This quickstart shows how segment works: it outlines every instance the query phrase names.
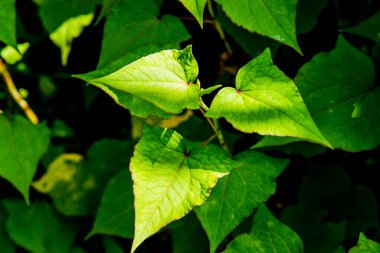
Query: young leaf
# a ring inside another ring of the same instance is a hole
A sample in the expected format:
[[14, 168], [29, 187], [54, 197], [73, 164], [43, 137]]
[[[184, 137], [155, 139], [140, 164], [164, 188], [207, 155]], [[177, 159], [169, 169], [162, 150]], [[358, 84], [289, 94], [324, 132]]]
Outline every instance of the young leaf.
[[95, 6], [98, 2], [98, 0], [78, 0], [74, 1], [60, 0], [49, 1], [45, 0], [31, 0], [38, 5], [38, 13], [40, 17], [44, 27], [49, 34], [53, 33], [60, 26], [67, 20], [73, 17], [77, 17], [81, 15], [91, 13], [95, 11]]
[[175, 114], [181, 113], [184, 108], [193, 109], [198, 109], [198, 101], [200, 94], [200, 88], [196, 78], [198, 74], [198, 66], [196, 61], [191, 52], [191, 45], [183, 50], [166, 50], [143, 57], [106, 76], [92, 79], [92, 73], [79, 75], [75, 76], [92, 84], [106, 86], [130, 94], [153, 104], [166, 112]]
[[221, 4], [223, 9], [233, 22], [251, 32], [255, 32], [261, 35], [269, 37], [293, 48], [299, 53], [302, 54], [301, 50], [297, 43], [295, 24], [296, 8], [297, 0], [269, 0], [265, 1], [259, 0], [250, 0], [252, 1], [238, 0], [233, 1], [227, 0], [216, 0], [217, 3]]
[[380, 26], [379, 28], [380, 20], [380, 11], [377, 12], [377, 13], [357, 25], [356, 26], [340, 30], [343, 32], [346, 32], [361, 35], [359, 36], [365, 37], [377, 42], [380, 42]]
[[98, 68], [101, 69], [123, 56], [143, 46], [154, 44], [160, 48], [158, 50], [178, 47], [180, 42], [187, 40], [191, 37], [187, 32], [185, 27], [177, 17], [170, 15], [165, 15], [158, 19], [160, 4], [163, 1], [147, 0], [142, 0], [138, 1], [132, 0], [123, 0], [112, 12], [107, 19], [104, 30], [104, 35]]
[[135, 235], [131, 252], [132, 252], [147, 238], [172, 221], [181, 218], [186, 214], [195, 206], [201, 205], [206, 199], [219, 178], [225, 176], [232, 168], [237, 166], [238, 163], [230, 159], [227, 154], [222, 148], [212, 145], [200, 146], [200, 144], [184, 140], [177, 132], [167, 129], [153, 128], [145, 124], [143, 130], [142, 137], [136, 146], [130, 165], [134, 185], [135, 207]]
[[0, 41], [4, 42], [6, 44], [11, 46], [16, 49], [17, 49], [16, 31], [16, 15], [15, 0], [1, 0], [0, 3]]
[[366, 238], [366, 236], [362, 233], [360, 233], [359, 239], [357, 245], [349, 250], [349, 253], [375, 253], [380, 252], [380, 245], [379, 243]]
[[87, 159], [84, 160], [82, 156], [78, 154], [64, 154], [55, 159], [49, 166], [48, 170], [38, 181], [33, 184], [34, 188], [40, 192], [49, 194], [52, 198], [55, 206], [58, 210], [66, 215], [85, 215], [93, 213], [98, 204], [102, 192], [108, 180], [119, 170], [123, 168], [128, 168], [129, 158], [128, 154], [132, 153], [130, 143], [121, 141], [111, 140], [101, 140], [89, 148], [87, 155]]
[[288, 253], [303, 253], [303, 246], [301, 240], [296, 233], [273, 217], [265, 205], [261, 205], [258, 209], [255, 215], [251, 233], [249, 234], [244, 234], [237, 237], [231, 242], [223, 253], [265, 253], [269, 252]]
[[284, 169], [289, 161], [272, 158], [257, 152], [251, 151], [247, 151], [238, 155], [235, 159], [242, 164], [231, 171], [229, 175], [219, 180], [218, 184], [213, 190], [210, 196], [203, 205], [195, 209], [196, 213], [208, 236], [210, 243], [210, 252], [214, 252], [221, 241], [262, 203], [266, 201], [270, 195], [275, 192], [275, 179]]
[[377, 124], [380, 120], [380, 89], [373, 85], [375, 73], [374, 65], [370, 58], [350, 45], [341, 35], [337, 42], [336, 48], [330, 52], [318, 54], [308, 63], [301, 68], [296, 76], [295, 81], [314, 120], [325, 137], [334, 148], [339, 148], [352, 152], [371, 149], [377, 146], [380, 142], [380, 129]]
[[207, 3], [207, 0], [179, 0], [185, 7], [196, 19], [202, 28], [203, 28], [203, 15], [206, 3]]
[[123, 169], [110, 180], [104, 192], [95, 218], [95, 222], [91, 231], [87, 238], [95, 234], [103, 234], [114, 235], [127, 238], [133, 238], [134, 212], [132, 181], [130, 172]]
[[67, 65], [67, 62], [71, 48], [72, 41], [76, 38], [80, 36], [85, 27], [89, 25], [93, 19], [94, 13], [88, 13], [90, 14], [85, 14], [70, 18], [63, 22], [55, 31], [50, 34], [50, 38], [61, 50], [61, 57], [62, 65]]
[[28, 203], [29, 201], [29, 187], [32, 181], [32, 179], [37, 169], [37, 165], [42, 156], [47, 150], [49, 142], [49, 130], [44, 124], [36, 126], [23, 118], [18, 116], [13, 117], [10, 122], [6, 116], [0, 115], [0, 176], [4, 178], [14, 185], [23, 196]]
[[240, 69], [236, 78], [236, 89], [231, 87], [227, 87], [218, 92], [211, 105], [210, 109], [206, 114], [207, 117], [217, 118], [224, 117], [238, 130], [249, 133], [256, 132], [263, 135], [292, 136], [301, 138], [328, 146], [329, 144], [320, 132], [313, 121], [293, 81], [284, 74], [272, 63], [270, 52], [267, 48], [263, 53]]
[[9, 215], [7, 222], [7, 228], [10, 236], [17, 245], [21, 246], [30, 252], [49, 253], [67, 253], [69, 250], [79, 229], [79, 224], [71, 220], [65, 219], [57, 215], [53, 208], [46, 203], [36, 203], [29, 206], [25, 205], [25, 203], [17, 201], [5, 201], [4, 205]]

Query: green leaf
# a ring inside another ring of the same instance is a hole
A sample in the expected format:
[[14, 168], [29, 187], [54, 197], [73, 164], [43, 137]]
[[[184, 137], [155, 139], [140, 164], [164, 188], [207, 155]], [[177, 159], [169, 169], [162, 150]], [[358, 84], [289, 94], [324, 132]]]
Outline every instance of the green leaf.
[[165, 15], [158, 19], [159, 11], [159, 1], [151, 0], [143, 0], [139, 1], [129, 0], [124, 0], [112, 12], [107, 19], [104, 30], [104, 35], [98, 68], [101, 69], [128, 53], [137, 49], [142, 46], [153, 44], [157, 46], [161, 50], [171, 48], [177, 48], [180, 42], [184, 41], [190, 38], [184, 26], [178, 18], [171, 15]]
[[17, 50], [11, 46], [7, 46], [0, 51], [0, 55], [4, 60], [7, 64], [11, 64], [11, 65], [15, 64], [20, 61], [23, 57], [23, 56], [28, 49], [30, 45], [28, 42], [24, 42], [26, 43], [18, 44], [17, 46]]
[[203, 28], [203, 15], [206, 3], [207, 3], [207, 0], [179, 0], [185, 7], [196, 19], [202, 28]]
[[11, 46], [16, 49], [17, 48], [16, 29], [16, 15], [15, 0], [1, 0], [0, 3], [0, 41], [4, 42], [6, 44]]
[[129, 160], [132, 152], [131, 143], [127, 142], [112, 140], [101, 140], [89, 148], [85, 161], [81, 155], [77, 154], [64, 154], [55, 159], [50, 165], [46, 173], [37, 181], [33, 184], [34, 188], [40, 192], [48, 194], [52, 197], [54, 204], [59, 211], [66, 215], [85, 215], [93, 213], [99, 202], [100, 196], [108, 181], [117, 171], [123, 168], [128, 168]]
[[297, 7], [297, 11], [296, 26], [297, 34], [302, 34], [310, 32], [317, 23], [318, 19], [319, 16], [321, 12], [326, 6], [330, 0], [298, 0]]
[[223, 9], [233, 22], [251, 32], [255, 32], [261, 35], [269, 37], [291, 47], [301, 54], [303, 54], [297, 43], [295, 23], [297, 0], [280, 0], [282, 1], [274, 0], [250, 0], [252, 1], [238, 0], [233, 1], [227, 0], [216, 0], [217, 3], [221, 4]]
[[114, 235], [127, 238], [133, 238], [134, 220], [134, 213], [133, 192], [131, 175], [129, 171], [123, 169], [110, 180], [103, 194], [93, 227], [90, 233], [87, 237], [97, 234], [103, 234]]
[[72, 220], [65, 219], [57, 215], [51, 206], [46, 203], [36, 203], [26, 207], [25, 203], [18, 201], [7, 201], [3, 203], [9, 215], [7, 222], [7, 228], [10, 236], [15, 243], [20, 246], [31, 252], [40, 253], [67, 253], [69, 250], [79, 228], [78, 224]]
[[11, 253], [15, 253], [16, 247], [14, 244], [14, 243], [9, 236], [7, 231], [6, 228], [6, 224], [7, 214], [3, 207], [3, 205], [4, 204], [0, 203], [0, 243], [2, 252]]
[[366, 236], [362, 233], [360, 233], [359, 239], [357, 245], [349, 250], [349, 253], [375, 253], [380, 252], [380, 244], [376, 242], [366, 238]]
[[201, 91], [200, 96], [206, 95], [210, 94], [217, 89], [218, 89], [223, 86], [219, 84], [220, 85], [216, 85], [209, 87], [205, 89], [202, 89], [201, 87]]
[[219, 7], [216, 17], [223, 29], [225, 31], [231, 35], [232, 39], [236, 41], [243, 50], [252, 57], [256, 57], [261, 53], [268, 47], [270, 48], [272, 54], [274, 55], [280, 45], [278, 42], [269, 38], [261, 36], [255, 33], [250, 32], [243, 28], [239, 26], [234, 24]]
[[302, 138], [312, 142], [320, 143], [328, 147], [329, 145], [314, 123], [293, 81], [284, 74], [272, 63], [270, 51], [267, 49], [259, 56], [241, 68], [237, 74], [236, 81], [236, 89], [231, 87], [227, 87], [218, 92], [211, 105], [210, 109], [205, 115], [208, 117], [217, 118], [224, 117], [237, 129], [243, 132], [249, 133], [256, 132], [262, 135], [290, 136]]
[[379, 37], [380, 31], [380, 26], [379, 28], [380, 20], [380, 11], [377, 12], [377, 13], [355, 26], [353, 27], [348, 28], [344, 29], [341, 29], [342, 32], [346, 32], [356, 34], [370, 39], [377, 42], [380, 42], [380, 35]]
[[301, 240], [296, 233], [273, 217], [265, 205], [261, 205], [258, 209], [254, 217], [254, 223], [250, 234], [244, 234], [237, 237], [230, 243], [224, 253], [290, 253], [303, 253], [303, 246]]
[[197, 143], [184, 140], [183, 137], [173, 130], [156, 128], [145, 125], [143, 129], [142, 137], [136, 146], [130, 165], [134, 185], [135, 207], [135, 235], [132, 247], [132, 252], [147, 238], [172, 221], [182, 217], [191, 210], [194, 206], [201, 205], [206, 199], [219, 178], [227, 174], [232, 168], [237, 166], [238, 163], [230, 159], [227, 154], [222, 148], [212, 145], [201, 146]]
[[97, 19], [96, 23], [99, 23], [101, 19], [109, 15], [114, 7], [118, 5], [121, 1], [122, 0], [103, 0], [102, 7], [101, 11]]
[[0, 115], [0, 176], [9, 181], [24, 197], [27, 203], [29, 203], [29, 188], [37, 168], [38, 163], [42, 156], [47, 150], [49, 142], [49, 129], [43, 124], [36, 126], [31, 123], [22, 117], [16, 116], [9, 121], [6, 116]]
[[301, 68], [296, 76], [295, 81], [316, 124], [331, 145], [335, 148], [340, 148], [344, 150], [353, 152], [375, 148], [380, 142], [380, 129], [377, 124], [380, 120], [380, 89], [373, 85], [375, 74], [374, 65], [370, 58], [350, 45], [342, 36], [340, 36], [335, 49], [327, 53], [321, 53], [317, 55], [308, 63]]
[[104, 244], [105, 253], [124, 253], [123, 249], [117, 244], [117, 242], [110, 237], [103, 237], [103, 246]]
[[74, 1], [60, 0], [34, 0], [32, 1], [38, 5], [38, 13], [45, 28], [49, 35], [51, 34], [67, 20], [73, 17], [77, 17], [81, 15], [91, 13], [95, 11], [95, 6], [98, 2], [98, 0], [78, 0]]
[[200, 92], [199, 82], [195, 79], [198, 74], [198, 66], [196, 61], [191, 52], [191, 45], [183, 50], [166, 50], [146, 56], [135, 61], [108, 75], [93, 79], [93, 73], [78, 75], [75, 76], [92, 84], [106, 86], [129, 94], [149, 102], [166, 112], [175, 114], [181, 113], [184, 108], [193, 109], [197, 109]]
[[[318, 210], [314, 207], [310, 207], [305, 205], [300, 205], [296, 206], [286, 207], [281, 214], [281, 221], [285, 224], [293, 229], [301, 237], [305, 251], [305, 252], [316, 253], [324, 252], [328, 253], [333, 252], [337, 249], [345, 238], [346, 224], [345, 222], [336, 223], [330, 222], [324, 222], [324, 219], [326, 219], [327, 211], [322, 210]], [[318, 240], [314, 239], [318, 237]]]
[[242, 165], [232, 170], [229, 175], [219, 180], [218, 184], [213, 190], [210, 196], [204, 204], [195, 210], [197, 215], [207, 234], [210, 241], [210, 252], [214, 252], [221, 241], [247, 217], [252, 214], [253, 210], [268, 199], [275, 191], [275, 179], [283, 170], [289, 161], [272, 158], [257, 152], [251, 151], [247, 151], [238, 155], [235, 159]]
[[[172, 223], [168, 226], [170, 233], [172, 241], [172, 253], [190, 253], [194, 252], [199, 253], [205, 253], [209, 252], [208, 248], [208, 243], [207, 236], [204, 231], [201, 225], [192, 211], [189, 214], [179, 220]], [[191, 240], [188, 239], [191, 238]]]
[[67, 61], [71, 50], [71, 46], [74, 39], [80, 36], [85, 27], [87, 27], [92, 22], [94, 14], [90, 12], [89, 14], [85, 14], [70, 18], [64, 21], [55, 31], [50, 34], [50, 38], [61, 50], [61, 57], [62, 65], [67, 65]]

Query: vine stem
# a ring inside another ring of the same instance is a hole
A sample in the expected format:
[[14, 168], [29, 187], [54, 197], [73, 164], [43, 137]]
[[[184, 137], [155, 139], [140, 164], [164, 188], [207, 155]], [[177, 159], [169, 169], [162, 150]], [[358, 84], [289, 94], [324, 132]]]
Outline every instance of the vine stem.
[[210, 15], [214, 22], [212, 23], [215, 29], [218, 33], [224, 44], [227, 51], [231, 56], [233, 53], [232, 49], [226, 38], [224, 31], [218, 20], [216, 19], [215, 12], [214, 12], [211, 0], [207, 0], [207, 5], [208, 11]]
[[[220, 127], [219, 123], [217, 119], [211, 119], [206, 117], [207, 120], [215, 132], [216, 135], [222, 148], [231, 156], [231, 154], [230, 150], [229, 150], [226, 142], [225, 142], [223, 134], [220, 128]], [[198, 103], [200, 107], [199, 109], [200, 109], [203, 114], [205, 114], [205, 112], [209, 111], [209, 107], [203, 102], [202, 98], [200, 98]], [[212, 136], [213, 139], [216, 136]], [[212, 140], [211, 138], [210, 142]]]
[[24, 112], [28, 119], [34, 124], [38, 124], [39, 121], [38, 118], [34, 112], [29, 106], [27, 102], [23, 99], [14, 83], [12, 78], [9, 72], [6, 67], [5, 63], [3, 62], [1, 58], [0, 59], [0, 74], [2, 77], [7, 87], [9, 93], [16, 102]]

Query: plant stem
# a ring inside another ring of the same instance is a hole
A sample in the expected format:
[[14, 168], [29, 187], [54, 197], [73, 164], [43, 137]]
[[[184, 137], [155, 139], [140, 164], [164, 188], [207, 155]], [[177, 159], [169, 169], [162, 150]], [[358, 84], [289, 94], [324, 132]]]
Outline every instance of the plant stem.
[[38, 118], [34, 112], [29, 106], [27, 102], [23, 99], [13, 81], [4, 63], [0, 57], [0, 74], [2, 77], [7, 87], [8, 91], [12, 97], [24, 112], [29, 120], [34, 124], [38, 124], [39, 121]]
[[[231, 156], [231, 153], [228, 148], [227, 144], [224, 139], [224, 137], [220, 128], [220, 127], [219, 123], [217, 119], [212, 119], [212, 122], [209, 117], [208, 119], [206, 116], [206, 118], [215, 132], [218, 138], [219, 142], [223, 149], [225, 149], [227, 153]], [[209, 110], [209, 107], [203, 102], [202, 98], [200, 98], [198, 103], [200, 107], [200, 109], [203, 114]]]
[[207, 3], [208, 12], [214, 21], [213, 24], [214, 27], [218, 33], [224, 44], [227, 51], [231, 56], [233, 53], [232, 49], [226, 38], [225, 34], [219, 22], [216, 18], [215, 13], [213, 9], [211, 0], [208, 0]]

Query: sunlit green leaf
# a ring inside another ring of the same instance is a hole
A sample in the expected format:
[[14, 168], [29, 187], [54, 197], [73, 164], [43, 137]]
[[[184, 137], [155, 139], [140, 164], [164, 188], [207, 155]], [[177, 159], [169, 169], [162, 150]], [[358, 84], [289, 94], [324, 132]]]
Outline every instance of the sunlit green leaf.
[[94, 79], [92, 79], [93, 73], [78, 75], [75, 76], [92, 84], [106, 86], [129, 94], [149, 102], [161, 109], [169, 113], [181, 113], [184, 108], [197, 109], [200, 92], [199, 84], [196, 78], [198, 74], [198, 66], [196, 61], [191, 52], [191, 45], [183, 50], [166, 50], [146, 56], [135, 61], [108, 75]]
[[238, 163], [230, 159], [225, 151], [219, 147], [212, 145], [200, 146], [200, 144], [184, 140], [177, 132], [167, 129], [154, 128], [144, 125], [142, 137], [139, 142], [135, 147], [134, 155], [132, 158], [130, 167], [134, 185], [135, 207], [135, 235], [132, 247], [132, 252], [147, 238], [172, 221], [182, 217], [191, 210], [194, 206], [201, 205], [206, 199], [219, 178], [224, 176], [234, 167], [238, 166]]
[[108, 17], [105, 26], [104, 35], [98, 68], [101, 69], [132, 51], [137, 49], [142, 46], [153, 44], [160, 48], [156, 51], [172, 48], [178, 48], [179, 43], [190, 38], [184, 26], [178, 18], [171, 15], [164, 15], [158, 19], [160, 5], [160, 1], [150, 0], [142, 0], [138, 1], [130, 0], [123, 0]]
[[31, 0], [36, 3], [38, 7], [38, 12], [44, 27], [49, 34], [53, 33], [59, 27], [67, 20], [73, 17], [77, 17], [81, 15], [91, 13], [95, 11], [95, 6], [100, 0], [77, 0], [73, 1], [61, 0]]
[[40, 192], [48, 194], [53, 198], [54, 204], [58, 210], [67, 215], [84, 215], [93, 213], [99, 202], [102, 191], [110, 178], [119, 170], [124, 168], [128, 168], [129, 159], [131, 155], [131, 145], [127, 142], [112, 140], [103, 140], [96, 143], [89, 149], [85, 160], [80, 154], [62, 154], [51, 163], [46, 174], [33, 184], [34, 188]]
[[0, 41], [4, 42], [4, 43], [13, 47], [13, 48], [17, 48], [16, 31], [16, 15], [15, 0], [0, 0], [0, 25], [1, 23], [0, 30]]
[[261, 35], [269, 37], [293, 48], [300, 53], [302, 52], [297, 43], [295, 23], [297, 0], [265, 0], [267, 1], [259, 0], [250, 0], [252, 1], [238, 0], [233, 1], [227, 0], [216, 0], [217, 3], [221, 4], [223, 9], [233, 22], [251, 32], [255, 32]]
[[280, 71], [272, 62], [269, 49], [240, 69], [236, 77], [236, 89], [231, 87], [227, 87], [218, 92], [211, 105], [210, 109], [206, 114], [207, 117], [218, 118], [224, 117], [229, 122], [238, 130], [249, 133], [256, 132], [262, 135], [270, 135], [299, 137], [314, 142], [329, 146], [329, 144], [320, 132], [313, 121], [293, 81]]
[[17, 46], [17, 50], [15, 49], [11, 46], [7, 46], [1, 50], [0, 55], [4, 60], [6, 63], [11, 64], [15, 64], [21, 60], [23, 56], [23, 55], [28, 49], [30, 45], [28, 42], [24, 42], [26, 43], [18, 44]]
[[55, 31], [50, 34], [50, 38], [61, 50], [61, 57], [62, 65], [67, 65], [67, 62], [71, 48], [72, 41], [80, 35], [86, 26], [90, 24], [92, 20], [94, 15], [93, 13], [89, 13], [74, 17], [72, 17], [64, 21]]
[[304, 253], [303, 248], [302, 241], [296, 233], [273, 217], [267, 208], [263, 205], [258, 208], [258, 209], [255, 215], [251, 233], [249, 234], [244, 234], [237, 237], [230, 243], [224, 253]]
[[10, 236], [15, 243], [29, 251], [35, 253], [67, 253], [69, 250], [79, 228], [78, 224], [72, 220], [65, 219], [57, 215], [57, 214], [51, 206], [46, 203], [36, 203], [29, 206], [22, 202], [16, 201], [6, 201], [4, 204], [9, 216], [7, 220], [7, 228]]
[[280, 174], [287, 164], [286, 160], [275, 159], [253, 151], [248, 151], [238, 155], [235, 159], [241, 163], [241, 166], [232, 170], [229, 175], [219, 180], [218, 184], [213, 190], [210, 196], [204, 204], [195, 210], [198, 217], [207, 233], [210, 243], [210, 252], [214, 252], [222, 240], [247, 217], [262, 203], [266, 201], [270, 195], [275, 192], [275, 178]]
[[217, 13], [216, 19], [220, 22], [222, 27], [227, 33], [231, 35], [232, 39], [236, 41], [244, 51], [252, 57], [255, 57], [264, 51], [268, 46], [270, 49], [273, 56], [276, 51], [280, 45], [277, 41], [270, 39], [271, 38], [261, 36], [255, 33], [250, 32], [247, 30], [233, 23], [221, 9]]
[[360, 233], [359, 239], [357, 245], [349, 250], [349, 253], [375, 253], [380, 252], [380, 245], [379, 243], [366, 238], [366, 236], [362, 233]]
[[88, 237], [97, 234], [103, 234], [114, 235], [122, 237], [131, 238], [133, 237], [134, 223], [134, 210], [132, 182], [131, 176], [129, 170], [122, 170], [110, 180], [104, 192], [95, 218], [95, 222], [91, 231]]
[[185, 7], [196, 19], [202, 28], [203, 28], [203, 15], [206, 3], [207, 3], [207, 0], [179, 0]]
[[37, 165], [42, 156], [47, 150], [49, 142], [49, 129], [43, 124], [36, 126], [20, 116], [16, 116], [9, 120], [6, 116], [0, 115], [0, 176], [12, 183], [23, 196], [28, 203], [29, 201], [29, 187], [32, 181], [32, 179], [37, 169]]
[[380, 35], [379, 37], [380, 31], [380, 11], [377, 12], [377, 13], [353, 27], [342, 29], [341, 31], [360, 35], [360, 36], [368, 38], [373, 40], [377, 42], [380, 42]]

